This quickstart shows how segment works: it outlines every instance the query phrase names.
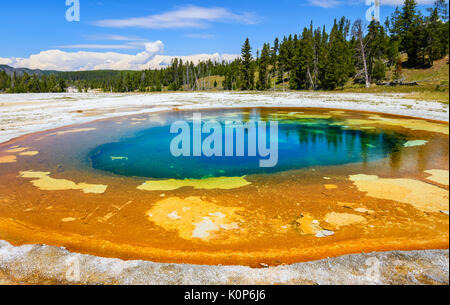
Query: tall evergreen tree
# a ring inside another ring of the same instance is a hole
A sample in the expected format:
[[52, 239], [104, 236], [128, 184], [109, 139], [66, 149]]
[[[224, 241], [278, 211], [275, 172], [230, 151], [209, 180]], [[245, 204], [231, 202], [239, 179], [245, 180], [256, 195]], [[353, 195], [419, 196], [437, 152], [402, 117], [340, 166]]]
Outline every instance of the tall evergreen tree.
[[335, 22], [330, 34], [326, 62], [323, 75], [322, 84], [323, 88], [332, 90], [338, 87], [343, 87], [350, 77], [353, 67], [352, 59], [352, 54], [350, 46], [346, 39], [349, 29], [349, 21], [343, 17], [339, 22]]
[[252, 62], [253, 58], [251, 52], [251, 48], [250, 43], [248, 38], [247, 38], [241, 50], [241, 56], [242, 60], [241, 67], [242, 78], [241, 89], [244, 90], [249, 90], [253, 89], [254, 79], [254, 74], [252, 70]]
[[275, 78], [276, 74], [278, 70], [278, 61], [279, 43], [279, 39], [277, 38], [275, 38], [273, 46], [271, 50], [271, 56], [270, 54], [271, 59], [270, 62], [272, 67], [271, 70], [272, 77]]
[[379, 81], [385, 78], [387, 66], [388, 66], [392, 59], [389, 57], [396, 57], [395, 50], [390, 50], [389, 45], [389, 38], [386, 33], [384, 28], [377, 20], [372, 20], [368, 27], [368, 32], [366, 37], [365, 42], [367, 46], [367, 62], [368, 66], [369, 78], [370, 82]]
[[415, 0], [405, 0], [404, 4], [401, 11], [399, 18], [398, 31], [400, 43], [400, 51], [406, 52], [408, 56], [408, 64], [413, 67], [419, 66], [423, 64], [420, 53], [421, 51], [421, 45], [423, 42], [423, 38], [424, 34], [421, 30], [421, 26], [423, 22], [422, 18], [417, 9], [417, 4]]
[[259, 77], [258, 85], [259, 83], [258, 89], [261, 90], [265, 90], [270, 88], [268, 69], [270, 62], [270, 45], [268, 44], [264, 44], [261, 53], [258, 64], [258, 73]]

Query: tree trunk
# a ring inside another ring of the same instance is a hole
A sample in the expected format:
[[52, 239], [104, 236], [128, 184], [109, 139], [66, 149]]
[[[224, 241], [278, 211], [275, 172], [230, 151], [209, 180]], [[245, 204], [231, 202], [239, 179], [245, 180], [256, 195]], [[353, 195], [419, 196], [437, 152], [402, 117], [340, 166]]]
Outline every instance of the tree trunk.
[[362, 36], [359, 37], [359, 38], [362, 58], [364, 70], [365, 80], [365, 84], [366, 88], [370, 88], [370, 83], [367, 66], [365, 51], [365, 48], [364, 48]]
[[315, 90], [315, 86], [313, 81], [312, 76], [310, 72], [310, 68], [308, 63], [307, 70], [307, 74], [309, 78], [311, 84], [311, 88], [314, 90]]

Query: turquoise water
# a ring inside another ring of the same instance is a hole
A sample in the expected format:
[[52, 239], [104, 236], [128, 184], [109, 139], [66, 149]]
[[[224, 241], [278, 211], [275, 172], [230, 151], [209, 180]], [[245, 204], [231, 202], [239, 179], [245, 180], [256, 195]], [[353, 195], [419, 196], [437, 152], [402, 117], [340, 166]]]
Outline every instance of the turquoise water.
[[[402, 135], [377, 129], [369, 130], [352, 130], [333, 124], [339, 122], [339, 118], [327, 119], [283, 119], [278, 126], [278, 163], [275, 167], [265, 168], [259, 166], [261, 159], [267, 159], [260, 156], [250, 157], [247, 153], [247, 140], [245, 145], [246, 152], [244, 157], [173, 157], [170, 151], [170, 144], [176, 134], [170, 134], [170, 124], [178, 118], [168, 116], [160, 126], [142, 126], [117, 142], [103, 145], [96, 148], [89, 155], [93, 168], [121, 175], [162, 179], [167, 178], [184, 179], [188, 178], [197, 179], [209, 177], [234, 176], [240, 176], [265, 173], [272, 173], [314, 166], [328, 166], [359, 162], [370, 162], [384, 158], [401, 147], [406, 141]], [[208, 112], [204, 121], [214, 118], [221, 123], [233, 117], [233, 112], [227, 111], [225, 116], [223, 112]], [[248, 119], [258, 120], [262, 119], [258, 113], [253, 113]], [[184, 118], [189, 119], [192, 131], [192, 113], [186, 112]], [[236, 111], [234, 119], [242, 120], [241, 111]], [[203, 140], [209, 135], [204, 133]]]

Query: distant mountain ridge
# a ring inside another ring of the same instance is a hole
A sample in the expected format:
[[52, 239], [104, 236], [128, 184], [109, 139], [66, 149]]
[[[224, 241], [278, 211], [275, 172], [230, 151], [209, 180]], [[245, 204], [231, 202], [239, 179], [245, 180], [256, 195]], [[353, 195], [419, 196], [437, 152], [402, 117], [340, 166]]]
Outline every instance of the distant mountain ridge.
[[47, 70], [34, 69], [22, 68], [16, 68], [6, 65], [0, 65], [0, 71], [4, 71], [5, 72], [9, 75], [13, 75], [15, 71], [17, 76], [21, 76], [25, 73], [29, 74], [30, 75], [37, 75], [41, 76], [44, 75], [48, 75], [60, 73], [59, 71]]

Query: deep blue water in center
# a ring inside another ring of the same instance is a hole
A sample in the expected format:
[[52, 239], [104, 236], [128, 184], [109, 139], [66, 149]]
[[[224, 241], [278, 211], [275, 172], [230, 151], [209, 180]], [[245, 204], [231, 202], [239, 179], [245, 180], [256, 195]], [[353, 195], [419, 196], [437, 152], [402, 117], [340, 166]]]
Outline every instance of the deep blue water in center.
[[[278, 128], [278, 163], [275, 167], [267, 168], [259, 167], [262, 156], [250, 157], [247, 153], [247, 142], [245, 157], [173, 157], [170, 151], [170, 143], [177, 134], [171, 134], [169, 123], [160, 126], [144, 128], [131, 136], [114, 143], [105, 144], [96, 148], [89, 156], [92, 162], [92, 166], [97, 169], [121, 175], [165, 179], [169, 178], [182, 179], [190, 178], [199, 179], [208, 177], [237, 176], [266, 173], [272, 173], [314, 166], [328, 166], [359, 162], [369, 162], [385, 158], [404, 144], [405, 139], [402, 135], [377, 129], [371, 130], [351, 130], [341, 126], [333, 125], [336, 119], [294, 119], [290, 121], [280, 121]], [[209, 135], [203, 133], [203, 140]]]

